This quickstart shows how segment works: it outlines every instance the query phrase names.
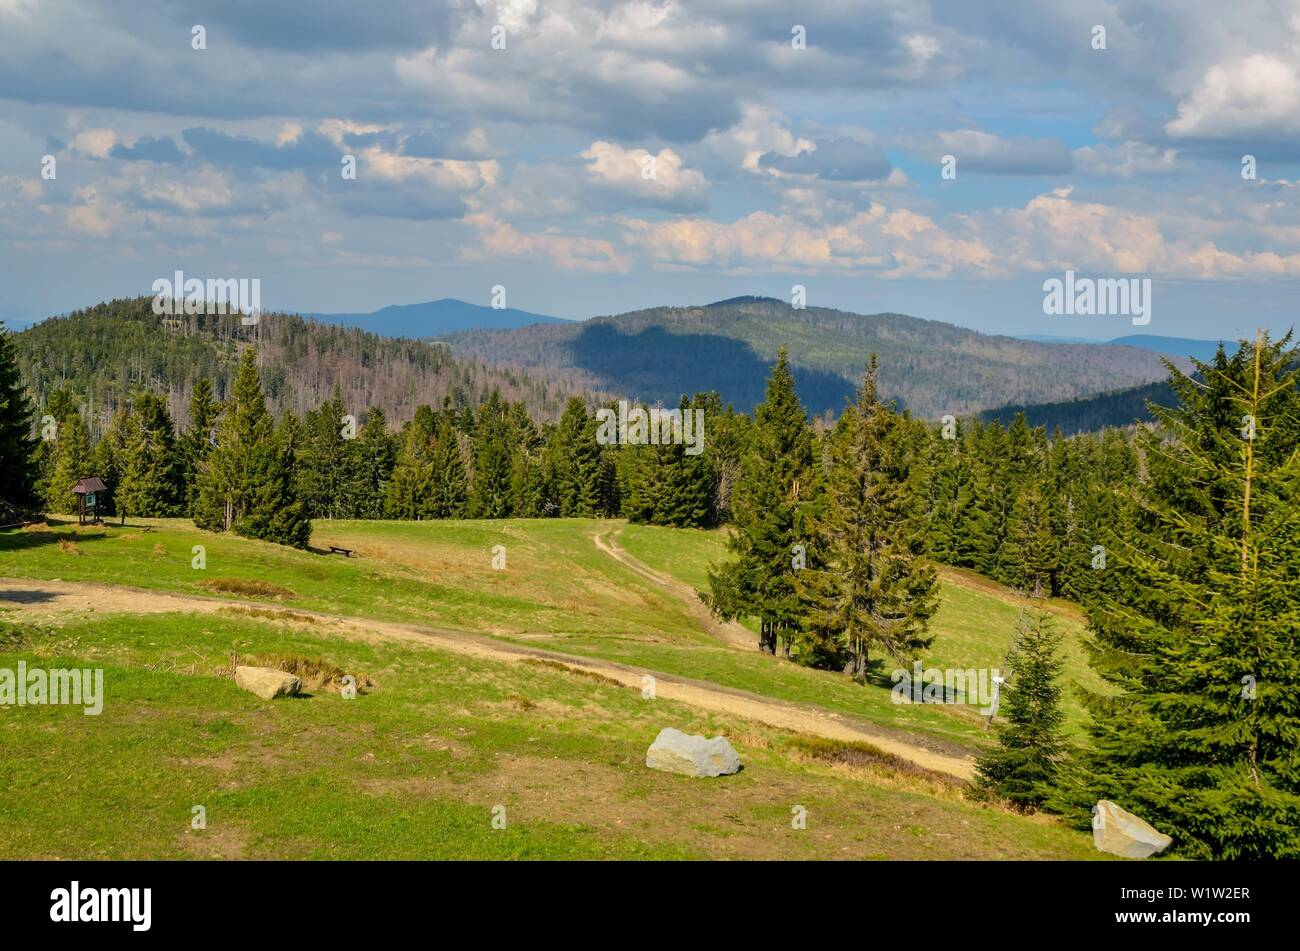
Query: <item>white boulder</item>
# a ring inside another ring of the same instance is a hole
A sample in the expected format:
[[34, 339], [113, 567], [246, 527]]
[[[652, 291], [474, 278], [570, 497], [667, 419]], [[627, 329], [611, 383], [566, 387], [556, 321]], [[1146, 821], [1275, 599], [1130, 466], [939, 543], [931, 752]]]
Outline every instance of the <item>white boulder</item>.
[[1160, 832], [1140, 818], [1124, 810], [1111, 801], [1099, 800], [1094, 808], [1093, 819], [1094, 846], [1100, 851], [1129, 858], [1145, 858], [1163, 851], [1172, 843], [1171, 837]]
[[688, 734], [673, 728], [665, 728], [659, 734], [648, 750], [646, 756], [646, 767], [696, 777], [713, 777], [737, 773], [741, 767], [739, 755], [727, 740], [719, 735], [709, 740], [702, 736]]
[[301, 680], [292, 674], [273, 668], [237, 666], [235, 672], [235, 682], [240, 688], [249, 691], [266, 700], [298, 694], [301, 687]]

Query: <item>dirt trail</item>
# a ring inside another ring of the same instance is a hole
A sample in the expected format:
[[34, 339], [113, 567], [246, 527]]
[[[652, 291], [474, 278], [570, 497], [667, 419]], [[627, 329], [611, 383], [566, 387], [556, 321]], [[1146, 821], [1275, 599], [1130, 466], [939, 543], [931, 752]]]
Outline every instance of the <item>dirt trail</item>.
[[712, 636], [735, 648], [751, 651], [757, 651], [757, 636], [737, 622], [721, 622], [713, 616], [690, 585], [650, 567], [617, 544], [613, 537], [615, 529], [605, 529], [591, 536], [598, 549], [646, 580], [680, 600], [691, 616], [702, 628]]
[[953, 749], [925, 746], [913, 736], [856, 719], [702, 681], [665, 674], [628, 665], [506, 643], [484, 635], [418, 625], [373, 620], [297, 609], [273, 603], [222, 599], [100, 584], [0, 578], [0, 606], [17, 606], [22, 615], [36, 620], [91, 614], [216, 613], [226, 609], [274, 610], [319, 622], [324, 621], [340, 634], [370, 640], [384, 638], [425, 644], [484, 659], [517, 662], [529, 657], [551, 660], [576, 669], [598, 673], [628, 687], [642, 689], [646, 675], [654, 678], [656, 696], [702, 709], [748, 719], [775, 728], [836, 740], [865, 742], [928, 769], [966, 779], [974, 777], [974, 759]]

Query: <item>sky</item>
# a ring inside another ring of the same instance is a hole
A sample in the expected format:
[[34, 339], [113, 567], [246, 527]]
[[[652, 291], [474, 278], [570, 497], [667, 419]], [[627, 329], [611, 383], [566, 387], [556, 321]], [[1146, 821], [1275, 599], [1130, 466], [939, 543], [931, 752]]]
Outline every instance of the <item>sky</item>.
[[[159, 277], [258, 278], [265, 309], [351, 313], [450, 296], [486, 305], [499, 286], [509, 307], [573, 318], [758, 294], [787, 299], [800, 284], [807, 303], [864, 313], [899, 312], [999, 333], [1108, 338], [1134, 333], [1219, 339], [1288, 330], [1296, 320], [1300, 267], [1300, 0], [999, 0], [888, 0], [640, 2], [357, 0], [130, 0], [0, 0], [0, 319], [19, 324], [117, 297], [148, 294]], [[1151, 280], [1149, 324], [1121, 316], [1044, 314], [1044, 280], [1080, 278]]]

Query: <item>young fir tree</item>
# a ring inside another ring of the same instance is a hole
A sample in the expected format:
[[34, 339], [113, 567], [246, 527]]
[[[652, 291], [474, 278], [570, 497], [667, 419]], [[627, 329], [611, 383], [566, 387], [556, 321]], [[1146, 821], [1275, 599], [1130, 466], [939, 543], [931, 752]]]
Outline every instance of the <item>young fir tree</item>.
[[554, 514], [563, 517], [592, 517], [604, 513], [600, 489], [602, 446], [597, 442], [594, 418], [589, 415], [585, 404], [579, 397], [570, 399], [548, 442], [543, 454], [544, 476], [548, 497], [553, 504]]
[[1063, 663], [1058, 654], [1060, 637], [1054, 630], [1051, 616], [1038, 606], [1021, 615], [1009, 659], [1011, 667], [1009, 683], [1002, 688], [999, 705], [1006, 720], [997, 733], [998, 745], [978, 759], [979, 786], [1022, 809], [1038, 809], [1052, 793], [1064, 753], [1062, 734], [1061, 688], [1058, 680]]
[[1297, 357], [1288, 336], [1274, 343], [1262, 332], [1230, 359], [1221, 350], [1213, 363], [1198, 365], [1201, 381], [1173, 369], [1171, 383], [1180, 404], [1173, 408], [1153, 407], [1159, 428], [1144, 440], [1147, 473], [1136, 494], [1137, 518], [1112, 540], [1111, 564], [1133, 574], [1136, 584], [1100, 598], [1089, 608], [1091, 660], [1115, 692], [1085, 695], [1093, 718], [1087, 799], [1075, 802], [1081, 818], [1096, 797], [1110, 798], [1170, 834], [1185, 855], [1221, 858], [1300, 857], [1300, 616], [1300, 532], [1300, 398], [1297, 394]]
[[909, 454], [906, 450], [907, 433], [900, 417], [878, 399], [877, 366], [874, 354], [858, 391], [857, 404], [846, 409], [828, 443], [829, 456], [824, 502], [812, 526], [811, 542], [825, 561], [824, 567], [810, 567], [797, 574], [797, 589], [804, 606], [804, 623], [810, 630], [834, 634], [849, 659], [845, 671], [857, 678], [866, 678], [870, 653], [877, 650], [902, 663], [909, 663], [933, 640], [925, 635], [929, 621], [938, 607], [936, 570], [924, 559], [924, 526], [918, 521], [909, 478]]
[[511, 515], [511, 475], [512, 453], [509, 441], [509, 428], [506, 417], [507, 407], [497, 391], [493, 390], [488, 399], [480, 408], [474, 439], [474, 470], [470, 512], [476, 518], [504, 518]]
[[736, 557], [727, 564], [709, 569], [710, 591], [702, 596], [715, 615], [728, 620], [741, 616], [757, 616], [760, 621], [760, 650], [775, 654], [779, 640], [787, 645], [803, 613], [795, 591], [795, 546], [807, 540], [801, 537], [798, 517], [801, 506], [807, 503], [806, 488], [812, 463], [812, 437], [804, 410], [798, 398], [786, 351], [783, 346], [767, 382], [765, 400], [756, 407], [748, 448], [743, 455], [732, 499], [735, 522], [727, 547]]
[[351, 474], [352, 482], [348, 493], [354, 501], [354, 517], [368, 519], [383, 518], [386, 491], [395, 463], [395, 452], [393, 440], [388, 432], [385, 414], [380, 407], [371, 407], [367, 413], [358, 433], [355, 455], [355, 465]]
[[1051, 514], [1048, 504], [1036, 481], [1030, 478], [1023, 485], [1011, 509], [1007, 525], [1007, 537], [1002, 549], [1003, 567], [1001, 573], [1003, 580], [1022, 591], [1029, 593], [1041, 590], [1047, 596], [1057, 593], [1056, 584], [1059, 544], [1053, 533]]
[[430, 457], [429, 494], [421, 513], [434, 518], [464, 518], [468, 511], [468, 483], [459, 435], [448, 419], [444, 417], [438, 421], [434, 436]]
[[304, 420], [298, 470], [296, 474], [298, 491], [311, 518], [329, 518], [352, 517], [354, 505], [349, 493], [355, 481], [355, 452], [351, 440], [345, 437], [345, 409], [337, 383], [332, 396], [316, 410], [308, 412]]
[[433, 493], [433, 470], [431, 452], [434, 430], [437, 424], [433, 413], [426, 405], [417, 408], [414, 419], [404, 427], [392, 474], [385, 493], [385, 510], [388, 518], [405, 519], [418, 519], [426, 516]]
[[0, 507], [6, 506], [15, 511], [33, 508], [37, 505], [36, 486], [36, 451], [38, 443], [32, 435], [32, 407], [22, 383], [15, 354], [4, 325], [0, 322]]
[[245, 536], [305, 548], [310, 536], [310, 523], [294, 490], [294, 455], [291, 421], [286, 421], [277, 432], [267, 409], [258, 376], [255, 349], [247, 348], [237, 371], [233, 394], [218, 428], [217, 442], [200, 474], [198, 503], [194, 520], [199, 527], [215, 531], [232, 531]]
[[129, 423], [125, 428], [122, 449], [124, 467], [114, 494], [114, 502], [123, 520], [129, 515], [140, 517], [173, 517], [182, 512], [181, 462], [176, 444], [172, 420], [162, 397], [150, 391], [143, 391], [135, 397]]
[[78, 480], [92, 476], [93, 454], [88, 427], [79, 410], [74, 408], [58, 418], [48, 481], [44, 487], [44, 499], [46, 510], [59, 513], [75, 513], [79, 507], [72, 489]]
[[98, 508], [103, 514], [114, 515], [120, 514], [116, 490], [121, 486], [129, 456], [128, 444], [136, 424], [135, 418], [125, 407], [116, 413], [109, 427], [93, 449], [90, 469], [103, 480], [108, 489], [97, 497]]
[[192, 388], [189, 406], [189, 425], [179, 442], [186, 512], [193, 516], [198, 497], [198, 481], [199, 473], [207, 459], [215, 438], [220, 409], [213, 396], [212, 383], [206, 378], [198, 378]]
[[[708, 459], [708, 415], [707, 402], [698, 397], [691, 400], [682, 399], [679, 409], [684, 421], [690, 413], [695, 441], [694, 447], [675, 443], [670, 446], [669, 490], [663, 524], [679, 527], [702, 527], [708, 524], [714, 497], [714, 471]], [[698, 417], [703, 423], [695, 422], [697, 411], [703, 415]]]

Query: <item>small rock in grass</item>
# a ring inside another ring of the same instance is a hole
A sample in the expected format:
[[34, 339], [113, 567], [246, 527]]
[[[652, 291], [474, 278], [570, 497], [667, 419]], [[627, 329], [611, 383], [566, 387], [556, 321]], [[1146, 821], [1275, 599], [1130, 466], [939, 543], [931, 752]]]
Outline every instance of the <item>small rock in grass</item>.
[[720, 735], [708, 740], [702, 736], [688, 734], [673, 728], [664, 728], [647, 751], [646, 767], [696, 777], [712, 777], [733, 774], [740, 770], [741, 762], [738, 754], [728, 741]]
[[298, 695], [301, 687], [301, 680], [292, 674], [273, 668], [237, 666], [235, 672], [235, 683], [241, 688], [251, 692], [263, 699], [270, 700], [282, 696]]

